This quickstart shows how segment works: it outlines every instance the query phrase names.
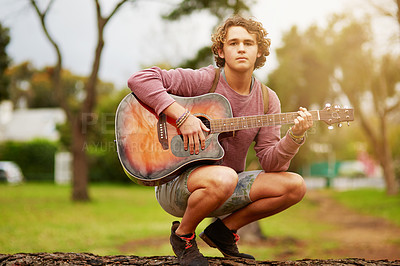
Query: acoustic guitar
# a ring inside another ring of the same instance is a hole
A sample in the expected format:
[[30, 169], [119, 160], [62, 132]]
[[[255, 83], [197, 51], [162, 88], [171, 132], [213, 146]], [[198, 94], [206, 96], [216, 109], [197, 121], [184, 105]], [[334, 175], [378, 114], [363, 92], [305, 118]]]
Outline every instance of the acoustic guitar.
[[[151, 108], [136, 98], [134, 94], [130, 92], [120, 103], [116, 112], [115, 125], [116, 143], [118, 156], [124, 170], [130, 179], [136, 183], [148, 186], [157, 186], [168, 182], [177, 176], [188, 167], [198, 164], [214, 163], [222, 159], [224, 155], [224, 151], [218, 141], [220, 133], [270, 126], [294, 123], [294, 119], [298, 116], [297, 112], [238, 117], [233, 117], [230, 103], [224, 96], [214, 93], [210, 93], [194, 97], [183, 97], [171, 95], [175, 101], [186, 108], [203, 122], [211, 131], [205, 132], [206, 138], [206, 145], [204, 150], [200, 150], [199, 154], [190, 154], [189, 150], [184, 151], [183, 139], [173, 120], [163, 115], [158, 116]], [[309, 111], [312, 115], [313, 120], [320, 120], [330, 124], [353, 121], [353, 109], [327, 106], [323, 110]]]

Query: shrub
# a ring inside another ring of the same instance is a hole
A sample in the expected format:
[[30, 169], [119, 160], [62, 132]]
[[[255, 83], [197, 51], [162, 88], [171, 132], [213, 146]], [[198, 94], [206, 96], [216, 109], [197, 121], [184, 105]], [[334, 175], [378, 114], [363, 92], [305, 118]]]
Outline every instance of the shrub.
[[22, 171], [26, 180], [29, 181], [50, 181], [54, 180], [54, 157], [57, 150], [57, 144], [51, 141], [40, 139], [30, 141], [26, 142], [8, 141], [0, 144], [0, 160], [5, 161], [13, 161], [18, 164]]

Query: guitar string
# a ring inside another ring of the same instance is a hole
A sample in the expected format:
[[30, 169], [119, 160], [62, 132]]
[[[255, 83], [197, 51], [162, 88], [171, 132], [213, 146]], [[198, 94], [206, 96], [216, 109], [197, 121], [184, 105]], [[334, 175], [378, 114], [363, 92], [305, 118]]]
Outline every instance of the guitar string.
[[[297, 118], [298, 114], [297, 112], [291, 112], [289, 113], [285, 113], [264, 115], [241, 117], [235, 117], [218, 119], [214, 119], [210, 121], [210, 126], [212, 134], [213, 133], [227, 132], [251, 128], [279, 125], [293, 123], [295, 118]], [[319, 120], [319, 111], [309, 111], [312, 115], [313, 120]]]

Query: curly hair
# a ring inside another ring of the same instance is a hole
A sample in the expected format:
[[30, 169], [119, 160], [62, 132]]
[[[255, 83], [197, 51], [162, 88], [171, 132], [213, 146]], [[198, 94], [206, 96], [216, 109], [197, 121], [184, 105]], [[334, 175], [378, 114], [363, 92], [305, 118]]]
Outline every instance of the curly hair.
[[218, 67], [223, 67], [225, 64], [225, 59], [219, 56], [218, 52], [223, 49], [223, 45], [227, 41], [225, 40], [229, 27], [235, 26], [239, 26], [243, 27], [251, 34], [256, 34], [257, 42], [258, 46], [258, 50], [262, 55], [258, 58], [257, 58], [253, 69], [258, 69], [264, 65], [266, 61], [266, 57], [270, 54], [269, 48], [270, 49], [271, 40], [267, 36], [267, 31], [263, 27], [262, 23], [254, 20], [250, 18], [248, 19], [241, 17], [243, 16], [236, 15], [229, 18], [224, 22], [224, 24], [217, 28], [216, 33], [212, 35], [211, 39], [213, 44], [211, 48], [214, 55], [214, 58]]

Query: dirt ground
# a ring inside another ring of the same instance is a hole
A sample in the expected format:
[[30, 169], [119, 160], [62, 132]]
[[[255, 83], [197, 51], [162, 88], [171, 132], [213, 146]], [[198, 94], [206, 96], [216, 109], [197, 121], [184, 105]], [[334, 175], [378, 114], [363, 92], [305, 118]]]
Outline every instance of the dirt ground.
[[[249, 261], [236, 259], [214, 258], [208, 258], [211, 265], [400, 265], [400, 227], [393, 224], [383, 219], [369, 216], [357, 213], [339, 204], [325, 194], [316, 191], [312, 191], [307, 194], [308, 199], [318, 206], [318, 210], [313, 215], [321, 222], [335, 225], [336, 229], [321, 236], [321, 242], [334, 240], [341, 243], [340, 247], [331, 251], [326, 257], [339, 258], [347, 258], [345, 259], [320, 260], [314, 259], [308, 259], [293, 261], [287, 261], [284, 256], [277, 261]], [[0, 266], [5, 265], [123, 265], [178, 265], [177, 259], [172, 256], [138, 257], [139, 256], [98, 256], [93, 254], [83, 253], [36, 253], [34, 254], [0, 254]], [[136, 246], [146, 244], [151, 245], [147, 239], [145, 244], [143, 241], [136, 241], [130, 242], [121, 247], [121, 251], [129, 251]], [[153, 245], [158, 245], [163, 241], [169, 240], [155, 239]], [[296, 254], [298, 258], [302, 254]], [[257, 245], [264, 244], [259, 242]]]
[[326, 195], [315, 191], [310, 191], [307, 195], [309, 199], [315, 202], [319, 206], [318, 211], [315, 215], [322, 222], [336, 225], [338, 229], [324, 235], [322, 237], [335, 240], [341, 243], [341, 247], [332, 252], [332, 257], [342, 257], [361, 258], [374, 260], [383, 259], [396, 260], [400, 259], [400, 227], [381, 218], [372, 217], [357, 213], [341, 205]]

